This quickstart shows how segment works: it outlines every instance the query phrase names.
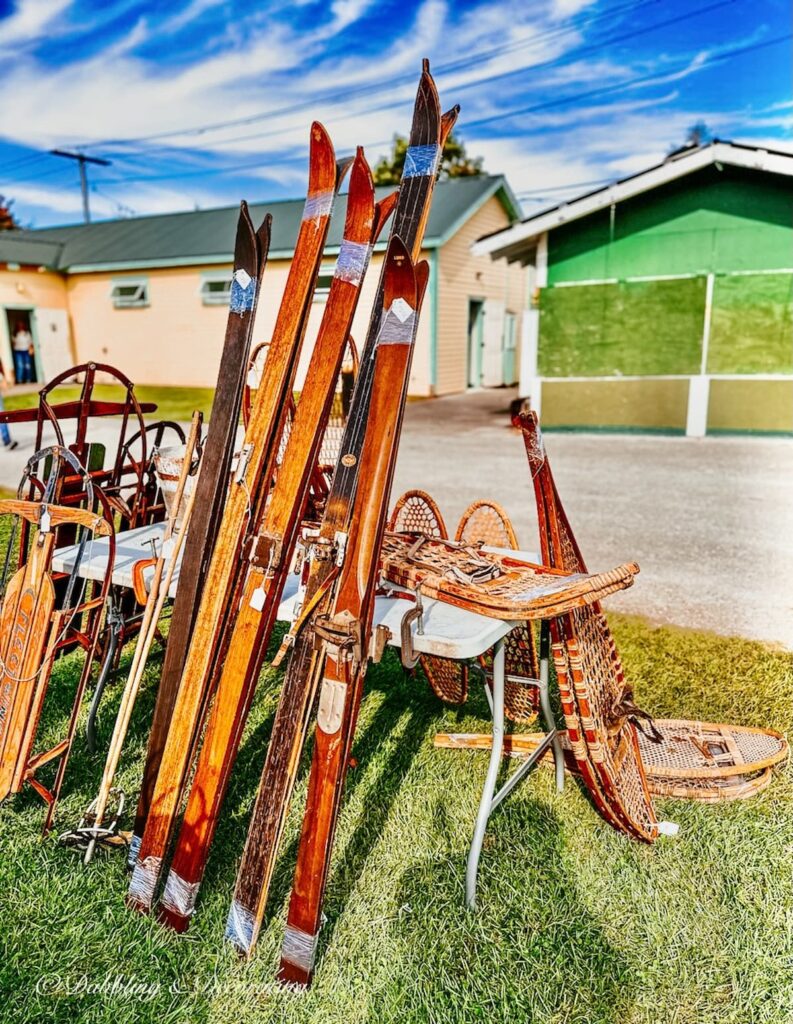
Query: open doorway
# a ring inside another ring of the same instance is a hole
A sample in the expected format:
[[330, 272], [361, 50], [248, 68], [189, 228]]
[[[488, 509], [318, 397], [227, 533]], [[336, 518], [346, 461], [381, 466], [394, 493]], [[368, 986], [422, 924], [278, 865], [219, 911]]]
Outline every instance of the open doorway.
[[35, 347], [31, 319], [32, 310], [8, 309], [5, 312], [8, 328], [8, 334], [13, 361], [12, 371], [17, 384], [38, 382], [35, 354]]
[[484, 335], [484, 302], [480, 300], [469, 299], [468, 320], [467, 380], [467, 388], [477, 388], [481, 386], [482, 378], [482, 354]]

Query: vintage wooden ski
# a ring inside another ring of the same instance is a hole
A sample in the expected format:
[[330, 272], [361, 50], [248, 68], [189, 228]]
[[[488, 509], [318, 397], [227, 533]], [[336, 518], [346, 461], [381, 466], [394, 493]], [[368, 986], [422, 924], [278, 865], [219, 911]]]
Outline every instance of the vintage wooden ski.
[[257, 302], [269, 247], [271, 216], [267, 214], [257, 232], [251, 220], [247, 204], [243, 200], [238, 218], [228, 322], [208, 428], [202, 447], [202, 465], [192, 516], [193, 527], [185, 540], [178, 593], [174, 603], [168, 639], [152, 722], [129, 854], [130, 866], [134, 866], [142, 837], [178, 689], [226, 497], [235, 437], [239, 420]]
[[336, 165], [332, 144], [324, 128], [317, 121], [312, 125], [308, 193], [296, 246], [259, 387], [215, 545], [172, 716], [174, 726], [168, 731], [152, 800], [128, 894], [128, 904], [146, 913], [151, 907], [174, 825], [205, 697], [211, 679], [214, 659], [222, 642], [225, 615], [242, 570], [241, 554], [251, 525], [257, 523], [269, 489], [289, 395], [291, 390], [335, 197], [344, 168]]
[[[253, 950], [262, 921], [274, 865], [317, 686], [313, 647], [310, 637], [299, 638], [285, 678], [228, 921], [227, 936], [246, 956]], [[386, 279], [395, 272], [386, 262], [379, 284], [346, 429], [318, 540], [312, 547], [312, 562], [301, 621], [313, 610], [323, 610], [350, 527], [350, 518], [358, 477], [358, 462], [368, 415], [376, 350], [384, 305]], [[420, 251], [443, 142], [456, 118], [456, 109], [441, 118], [437, 93], [425, 61], [417, 97], [406, 162], [392, 228], [392, 238], [403, 236], [416, 256]]]
[[251, 547], [250, 566], [242, 598], [231, 628], [231, 634], [175, 850], [159, 907], [161, 920], [182, 932], [189, 924], [224, 794], [237, 752], [297, 539], [311, 479], [319, 454], [341, 364], [375, 237], [394, 205], [390, 195], [382, 208], [376, 209], [371, 172], [360, 148], [352, 168], [343, 239], [318, 335], [267, 508]]
[[[314, 617], [311, 628], [315, 641], [322, 643], [314, 669], [321, 678], [313, 754], [305, 810], [278, 977], [290, 983], [308, 984], [312, 975], [323, 900], [341, 795], [370, 651], [372, 614], [379, 563], [379, 550], [384, 530], [411, 357], [428, 270], [424, 262], [413, 269], [408, 253], [404, 250], [398, 294], [386, 308], [376, 351], [371, 397], [368, 413], [370, 424], [360, 456], [360, 472], [345, 554], [328, 612]], [[399, 256], [399, 242], [392, 242]]]
[[131, 666], [122, 696], [98, 793], [93, 805], [92, 825], [83, 832], [86, 843], [84, 864], [90, 863], [96, 846], [96, 836], [103, 827], [105, 814], [134, 706], [163, 609], [167, 598], [196, 503], [196, 487], [190, 492], [179, 530], [177, 524], [182, 508], [182, 501], [190, 474], [194, 467], [193, 460], [199, 445], [202, 417], [200, 412], [195, 412], [193, 418], [181, 471], [174, 494], [173, 505], [163, 536], [160, 552], [156, 560]]

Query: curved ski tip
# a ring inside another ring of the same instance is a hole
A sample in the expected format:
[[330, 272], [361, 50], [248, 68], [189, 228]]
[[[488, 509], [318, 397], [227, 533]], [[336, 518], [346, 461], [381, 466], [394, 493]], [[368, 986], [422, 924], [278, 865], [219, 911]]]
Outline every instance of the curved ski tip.
[[362, 147], [358, 147], [351, 166], [348, 200], [349, 205], [349, 197], [365, 193], [369, 195], [372, 208], [372, 214], [374, 214], [374, 185], [371, 170]]
[[308, 194], [313, 195], [322, 192], [329, 192], [334, 190], [338, 185], [336, 160], [333, 144], [325, 127], [319, 121], [314, 121], [311, 126], [310, 139], [309, 182]]
[[415, 265], [416, 294], [417, 298], [417, 308], [420, 309], [422, 304], [429, 278], [429, 262], [426, 260], [422, 260]]
[[422, 73], [429, 75], [430, 73], [430, 63], [429, 58], [422, 58]]
[[398, 188], [396, 190], [384, 197], [376, 203], [376, 216], [375, 237], [379, 236], [388, 220], [391, 216], [396, 205], [399, 193]]

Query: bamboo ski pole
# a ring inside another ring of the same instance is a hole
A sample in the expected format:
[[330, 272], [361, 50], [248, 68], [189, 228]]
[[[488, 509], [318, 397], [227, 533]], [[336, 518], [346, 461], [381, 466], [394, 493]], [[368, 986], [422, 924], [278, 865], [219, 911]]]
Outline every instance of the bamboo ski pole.
[[[129, 675], [125, 686], [110, 745], [96, 804], [93, 829], [97, 830], [102, 824], [134, 705], [154, 638], [158, 621], [167, 598], [191, 516], [197, 490], [193, 487], [187, 502], [180, 530], [176, 533], [176, 523], [201, 427], [201, 414], [196, 412], [193, 416], [184, 459], [174, 496], [174, 501], [165, 532], [160, 554], [155, 565], [154, 574]], [[89, 840], [83, 863], [90, 864], [96, 845], [96, 834]], [[165, 546], [173, 540], [169, 557]], [[169, 566], [164, 575], [166, 559]]]

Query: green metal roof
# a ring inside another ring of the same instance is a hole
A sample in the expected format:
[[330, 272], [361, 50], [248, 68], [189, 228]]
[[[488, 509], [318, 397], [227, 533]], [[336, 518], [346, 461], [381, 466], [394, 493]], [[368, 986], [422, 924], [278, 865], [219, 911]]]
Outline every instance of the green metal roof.
[[[216, 209], [131, 218], [33, 230], [0, 232], [0, 263], [40, 264], [65, 272], [78, 272], [105, 269], [139, 269], [148, 267], [231, 262], [238, 207]], [[441, 180], [437, 185], [425, 237], [425, 247], [441, 246], [491, 196], [498, 195], [511, 219], [519, 217], [518, 206], [503, 176], [482, 176]], [[292, 254], [302, 215], [303, 199], [251, 204], [251, 216], [257, 225], [267, 211], [273, 214], [273, 222], [270, 257], [288, 257]], [[331, 253], [341, 242], [347, 195], [341, 195], [335, 207], [326, 247]], [[391, 191], [387, 186], [376, 189], [378, 199]]]

